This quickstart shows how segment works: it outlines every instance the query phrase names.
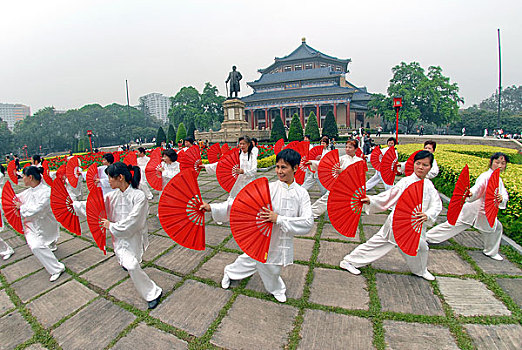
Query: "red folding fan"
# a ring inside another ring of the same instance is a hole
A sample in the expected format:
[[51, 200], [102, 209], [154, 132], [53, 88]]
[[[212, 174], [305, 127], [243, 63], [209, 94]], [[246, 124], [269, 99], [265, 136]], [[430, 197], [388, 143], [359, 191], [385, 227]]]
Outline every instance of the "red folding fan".
[[2, 207], [4, 216], [10, 225], [19, 233], [24, 234], [20, 211], [15, 205], [18, 202], [20, 202], [20, 199], [16, 195], [10, 183], [6, 182], [3, 188], [2, 197]]
[[410, 155], [405, 164], [405, 176], [410, 176], [414, 171], [414, 160], [415, 156], [422, 150], [419, 150]]
[[150, 159], [146, 167], [145, 172], [147, 181], [151, 187], [158, 191], [162, 191], [163, 187], [162, 176], [162, 172], [158, 170], [161, 166], [161, 160], [162, 162], [161, 153], [161, 148], [158, 147], [150, 153]]
[[394, 147], [389, 147], [383, 157], [381, 162], [380, 167], [381, 176], [385, 184], [392, 186], [394, 183], [395, 177], [397, 173], [397, 165], [398, 161], [397, 154]]
[[299, 151], [299, 146], [300, 142], [298, 141], [293, 141], [291, 142], [284, 147], [284, 149], [292, 149], [297, 151], [298, 153]]
[[274, 153], [277, 155], [284, 147], [284, 139], [282, 138], [275, 143], [274, 148]]
[[90, 192], [87, 199], [86, 208], [87, 222], [91, 233], [97, 245], [104, 253], [106, 256], [106, 229], [102, 226], [101, 219], [107, 219], [107, 214], [104, 201], [102, 189], [97, 187], [92, 191]]
[[27, 163], [22, 167], [25, 168], [26, 168], [32, 165], [31, 163]]
[[184, 152], [182, 157], [178, 161], [180, 165], [180, 170], [188, 169], [192, 169], [199, 175], [201, 169], [198, 165], [202, 164], [201, 158], [201, 154], [198, 146], [192, 146]]
[[382, 161], [383, 155], [379, 146], [376, 146], [372, 151], [370, 157], [370, 162], [375, 170], [378, 171], [380, 171], [381, 159]]
[[42, 173], [45, 183], [50, 186], [51, 186], [53, 182], [53, 180], [50, 176], [49, 163], [46, 159], [42, 162], [42, 166], [44, 170], [43, 175]]
[[406, 254], [412, 256], [416, 256], [419, 244], [422, 228], [422, 223], [417, 222], [416, 214], [422, 212], [423, 188], [424, 180], [420, 180], [408, 186], [399, 199], [394, 210], [392, 227], [395, 240], [400, 249]]
[[52, 211], [57, 221], [65, 228], [74, 234], [81, 235], [81, 231], [79, 219], [74, 210], [73, 206], [73, 202], [66, 189], [65, 184], [62, 179], [58, 179], [52, 183], [50, 201]]
[[89, 167], [86, 174], [86, 182], [89, 192], [93, 191], [96, 187], [98, 187], [95, 181], [99, 180], [98, 167], [96, 163], [92, 163]]
[[247, 185], [239, 192], [232, 205], [230, 215], [230, 225], [233, 236], [240, 248], [244, 252], [252, 258], [264, 264], [267, 260], [273, 226], [273, 222], [262, 222], [260, 215], [263, 207], [273, 210], [267, 177], [263, 177], [253, 181]]
[[[309, 152], [308, 159], [311, 160], [320, 160], [324, 149], [324, 147], [320, 145], [313, 147]], [[312, 170], [310, 166], [307, 168], [313, 172], [315, 172], [316, 171]]]
[[301, 156], [301, 160], [298, 168], [295, 174], [295, 179], [298, 184], [303, 184], [306, 173], [306, 169], [307, 167], [306, 162], [308, 161], [309, 147], [309, 141], [301, 141], [298, 146], [296, 150]]
[[137, 155], [135, 151], [130, 151], [124, 158], [123, 163], [128, 165], [137, 166]]
[[337, 149], [336, 149], [325, 154], [321, 159], [319, 163], [318, 170], [318, 176], [321, 183], [327, 190], [330, 190], [334, 183], [337, 179], [339, 175], [337, 171], [341, 169], [340, 164], [339, 157], [339, 153]]
[[358, 157], [362, 159], [363, 159], [364, 167], [364, 172], [366, 173], [368, 170], [367, 162], [366, 161], [366, 157], [360, 148], [357, 148], [355, 154]]
[[485, 199], [485, 209], [486, 217], [490, 226], [493, 227], [498, 213], [500, 203], [497, 199], [497, 194], [498, 196], [500, 190], [499, 185], [499, 178], [500, 170], [498, 167], [491, 175], [488, 181], [486, 190]]
[[219, 143], [216, 143], [211, 146], [210, 147], [207, 152], [207, 157], [209, 161], [209, 163], [213, 163], [218, 162], [222, 155], [221, 147], [220, 147]]
[[236, 181], [239, 175], [234, 172], [240, 168], [239, 151], [231, 152], [230, 153], [222, 158], [218, 163], [216, 170], [216, 176], [219, 184], [225, 191], [230, 192]]
[[225, 142], [221, 148], [222, 157], [223, 156], [224, 156], [229, 153], [230, 149], [229, 145], [226, 143]]
[[56, 174], [56, 178], [61, 178], [66, 177], [66, 163], [64, 163], [57, 169]]
[[68, 160], [66, 164], [66, 175], [67, 179], [71, 185], [75, 188], [76, 188], [78, 184], [78, 180], [81, 175], [81, 170], [78, 156], [74, 156]]
[[365, 198], [366, 194], [364, 162], [358, 161], [347, 167], [339, 176], [332, 187], [328, 199], [327, 207], [330, 220], [334, 228], [341, 234], [347, 237], [355, 237], [363, 206], [361, 199]]
[[13, 183], [18, 184], [18, 177], [16, 169], [16, 165], [14, 160], [12, 160], [8, 163], [7, 168], [7, 172], [9, 177]]
[[158, 212], [160, 223], [167, 234], [177, 243], [187, 248], [197, 250], [205, 250], [205, 221], [204, 212], [199, 209], [202, 204], [201, 193], [197, 181], [197, 175], [193, 169], [188, 168], [183, 170], [171, 179], [165, 187], [160, 198], [158, 208]]
[[467, 163], [460, 174], [455, 186], [448, 208], [447, 216], [448, 224], [455, 225], [466, 199], [470, 192], [470, 182], [469, 169]]

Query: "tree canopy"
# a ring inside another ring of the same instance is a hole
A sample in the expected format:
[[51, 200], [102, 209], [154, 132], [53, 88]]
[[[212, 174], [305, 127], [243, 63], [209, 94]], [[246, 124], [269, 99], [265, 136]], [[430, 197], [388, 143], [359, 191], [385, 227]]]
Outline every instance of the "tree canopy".
[[335, 120], [335, 117], [332, 111], [328, 111], [326, 116], [325, 119], [322, 131], [322, 135], [331, 138], [333, 137], [337, 139], [339, 137], [337, 124]]
[[[522, 86], [516, 86], [514, 85], [502, 90], [501, 97], [501, 110], [506, 111], [517, 114], [518, 113], [522, 113]], [[492, 111], [497, 111], [498, 107], [498, 91], [488, 98], [484, 100], [480, 103], [479, 108]]]
[[180, 142], [178, 141], [183, 140], [187, 137], [187, 132], [183, 122], [179, 124], [177, 131], [176, 138], [176, 142]]
[[272, 126], [270, 140], [274, 142], [282, 138], [287, 142], [287, 138], [285, 129], [282, 121], [279, 115], [274, 118], [274, 122]]
[[161, 146], [163, 142], [167, 142], [167, 138], [165, 133], [162, 127], [160, 126], [158, 129], [156, 137], [156, 146]]
[[316, 116], [314, 112], [312, 111], [309, 116], [307, 122], [305, 129], [305, 135], [309, 135], [311, 141], [318, 141], [320, 138], [320, 134]]
[[302, 141], [304, 137], [303, 136], [303, 129], [298, 115], [295, 113], [292, 118], [290, 127], [288, 135], [288, 141]]

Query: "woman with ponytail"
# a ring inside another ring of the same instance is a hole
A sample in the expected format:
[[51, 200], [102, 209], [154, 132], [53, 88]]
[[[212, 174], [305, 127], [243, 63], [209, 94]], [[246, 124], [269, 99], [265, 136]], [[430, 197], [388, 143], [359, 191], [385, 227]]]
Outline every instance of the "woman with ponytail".
[[57, 280], [65, 269], [65, 265], [58, 261], [49, 246], [55, 244], [59, 237], [59, 225], [51, 211], [50, 202], [51, 188], [42, 183], [42, 174], [44, 169], [42, 167], [30, 166], [23, 169], [23, 184], [29, 188], [25, 190], [17, 195], [20, 201], [15, 204], [20, 210], [26, 240], [29, 247], [34, 255], [44, 267], [51, 276], [50, 282]]
[[[6, 260], [10, 258], [14, 252], [14, 251], [0, 236], [0, 257], [1, 255], [3, 260]], [[5, 183], [6, 178], [5, 177], [5, 169], [3, 165], [0, 165], [0, 199], [2, 194], [3, 186]], [[0, 217], [1, 223], [0, 232], [3, 231], [5, 226], [3, 218], [3, 213], [0, 207]]]

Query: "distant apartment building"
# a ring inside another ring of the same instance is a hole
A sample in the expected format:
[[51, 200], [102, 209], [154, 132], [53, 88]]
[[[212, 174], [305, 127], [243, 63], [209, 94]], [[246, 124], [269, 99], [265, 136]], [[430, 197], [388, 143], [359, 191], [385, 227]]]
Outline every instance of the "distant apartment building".
[[16, 104], [0, 103], [0, 120], [7, 122], [7, 127], [12, 131], [14, 127], [17, 122], [22, 120], [26, 117], [30, 115], [30, 107], [20, 104]]
[[163, 95], [159, 93], [151, 93], [144, 96], [140, 97], [140, 105], [143, 104], [146, 108], [149, 114], [154, 117], [163, 122], [163, 123], [167, 123], [168, 119], [168, 113], [170, 109], [170, 104], [169, 97]]

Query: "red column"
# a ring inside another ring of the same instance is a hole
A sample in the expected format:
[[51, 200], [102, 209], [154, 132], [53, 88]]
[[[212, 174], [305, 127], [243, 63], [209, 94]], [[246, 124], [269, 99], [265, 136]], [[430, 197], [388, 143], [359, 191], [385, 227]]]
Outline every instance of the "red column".
[[268, 120], [268, 109], [265, 108], [265, 128], [268, 128], [269, 123]]
[[255, 126], [254, 121], [255, 111], [253, 108], [250, 112], [251, 122], [251, 129], [254, 130]]
[[337, 123], [337, 103], [334, 103], [334, 116]]
[[320, 109], [319, 105], [316, 105], [316, 116], [317, 122], [319, 127], [321, 127], [320, 122]]
[[283, 107], [280, 107], [280, 117], [283, 123], [283, 125], [286, 125], [284, 116], [283, 115]]
[[300, 107], [300, 119], [303, 129], [305, 125], [304, 124], [303, 106], [301, 104]]
[[350, 102], [347, 102], [346, 105], [346, 124], [348, 128], [351, 128], [351, 122], [349, 117], [350, 113]]

